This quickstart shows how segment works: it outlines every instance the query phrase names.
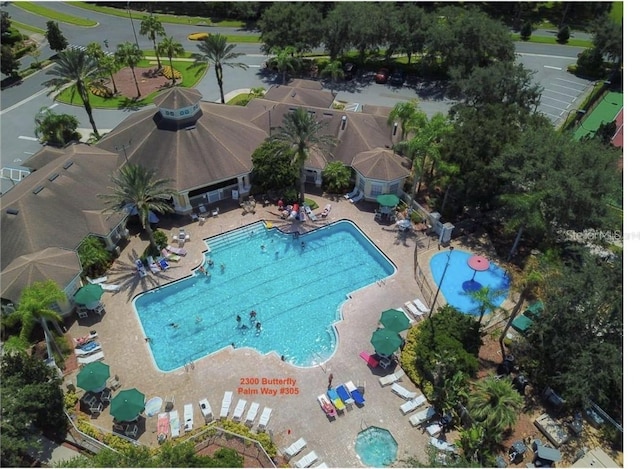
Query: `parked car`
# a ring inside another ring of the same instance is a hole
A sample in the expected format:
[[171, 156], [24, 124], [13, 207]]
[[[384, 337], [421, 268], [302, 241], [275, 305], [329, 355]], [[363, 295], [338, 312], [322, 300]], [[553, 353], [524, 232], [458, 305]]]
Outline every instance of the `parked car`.
[[376, 73], [374, 78], [376, 83], [381, 84], [386, 84], [389, 78], [390, 72], [388, 68], [380, 68]]
[[402, 86], [405, 80], [404, 74], [402, 71], [396, 70], [390, 75], [389, 79], [389, 83], [394, 86]]
[[349, 80], [353, 79], [356, 75], [357, 70], [357, 66], [354, 63], [348, 62], [343, 66], [344, 78], [345, 80]]

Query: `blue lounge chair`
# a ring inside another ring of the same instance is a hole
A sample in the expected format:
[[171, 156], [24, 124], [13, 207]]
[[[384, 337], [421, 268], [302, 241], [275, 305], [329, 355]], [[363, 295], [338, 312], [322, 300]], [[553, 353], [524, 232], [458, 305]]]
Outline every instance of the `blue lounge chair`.
[[340, 412], [344, 411], [345, 407], [345, 405], [338, 395], [335, 389], [330, 389], [327, 391], [327, 395], [337, 410], [339, 412]]
[[344, 384], [342, 384], [337, 387], [336, 386], [336, 391], [341, 400], [347, 405], [353, 404], [355, 401], [350, 394]]
[[359, 389], [354, 385], [352, 381], [345, 382], [345, 386], [354, 400], [356, 404], [356, 405], [360, 407], [364, 405], [365, 401], [365, 399]]

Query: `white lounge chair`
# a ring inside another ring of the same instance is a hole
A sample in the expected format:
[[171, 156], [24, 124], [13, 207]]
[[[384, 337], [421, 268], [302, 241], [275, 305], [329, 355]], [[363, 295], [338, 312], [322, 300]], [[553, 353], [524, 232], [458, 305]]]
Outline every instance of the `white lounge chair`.
[[148, 256], [147, 260], [150, 270], [155, 274], [161, 272], [162, 269], [159, 266], [155, 261], [153, 257], [154, 256]]
[[295, 463], [295, 467], [298, 468], [305, 468], [309, 467], [315, 462], [319, 459], [315, 451], [311, 451], [311, 452], [307, 454]]
[[326, 218], [329, 214], [330, 213], [332, 208], [331, 204], [327, 204], [323, 210], [320, 215], [322, 218]]
[[121, 285], [115, 284], [110, 284], [102, 283], [100, 285], [104, 291], [108, 291], [115, 292], [120, 291], [121, 287]]
[[236, 421], [240, 421], [244, 412], [247, 402], [246, 400], [242, 399], [240, 399], [237, 404], [234, 410], [233, 415], [233, 420]]
[[193, 416], [193, 408], [192, 404], [185, 404], [184, 407], [184, 431], [187, 432], [193, 430], [194, 423]]
[[422, 314], [427, 314], [430, 312], [430, 308], [426, 307], [419, 298], [417, 298], [413, 300], [413, 302], [418, 309]]
[[364, 193], [361, 192], [349, 200], [352, 204], [358, 203], [358, 202], [364, 198]]
[[87, 356], [97, 352], [101, 350], [101, 345], [95, 341], [91, 341], [81, 346], [74, 348], [75, 355], [80, 356]]
[[452, 452], [456, 452], [457, 450], [456, 446], [445, 441], [440, 440], [434, 437], [432, 437], [430, 441], [430, 444], [438, 449], [438, 450]]
[[407, 301], [404, 305], [405, 309], [415, 317], [420, 319], [423, 315], [423, 314], [411, 301]]
[[412, 392], [408, 390], [399, 384], [397, 383], [393, 383], [392, 386], [392, 392], [405, 399], [408, 400], [414, 399], [417, 395], [417, 393], [416, 392]]
[[265, 407], [262, 412], [260, 418], [258, 426], [258, 430], [265, 430], [268, 423], [270, 419], [272, 413], [272, 409], [267, 407]]
[[299, 453], [305, 448], [307, 444], [304, 438], [299, 438], [298, 440], [285, 449], [284, 454], [287, 459], [291, 459]]
[[409, 419], [412, 426], [418, 426], [425, 422], [431, 420], [435, 415], [435, 410], [432, 406], [428, 408], [420, 411], [410, 417]]
[[166, 249], [162, 249], [161, 253], [163, 257], [169, 261], [175, 262], [179, 262], [182, 258], [181, 256], [177, 254], [171, 253], [165, 248]]
[[401, 411], [405, 414], [409, 413], [415, 410], [419, 407], [426, 403], [428, 401], [424, 395], [420, 394], [415, 398], [411, 400], [406, 402], [400, 406]]
[[172, 410], [174, 411], [169, 412], [170, 427], [171, 431], [171, 435], [174, 439], [175, 438], [179, 437], [180, 433], [180, 423], [179, 414], [177, 410]]
[[309, 206], [305, 204], [304, 207], [304, 209], [309, 218], [313, 221], [317, 221], [317, 217]]
[[229, 413], [230, 408], [233, 397], [233, 393], [231, 392], [225, 392], [221, 406], [220, 414], [220, 418], [227, 418]]
[[358, 188], [356, 187], [354, 187], [354, 189], [343, 197], [345, 197], [345, 199], [350, 199], [353, 197], [354, 197], [360, 192]]
[[212, 409], [208, 400], [208, 399], [204, 398], [199, 401], [199, 406], [205, 421], [205, 424], [212, 422], [214, 418], [213, 414]]
[[211, 211], [211, 216], [213, 217], [217, 217], [219, 214], [219, 207], [216, 207], [216, 209]]
[[135, 262], [138, 273], [141, 278], [146, 276], [147, 275], [147, 271], [143, 263], [140, 259], [136, 259], [136, 261]]
[[434, 423], [426, 427], [426, 430], [432, 437], [438, 434], [442, 431], [442, 426], [437, 422]]
[[173, 246], [169, 245], [165, 249], [171, 253], [182, 256], [186, 256], [187, 255], [187, 251], [185, 248], [181, 247], [177, 248]]
[[105, 282], [109, 279], [108, 278], [107, 276], [103, 276], [95, 279], [92, 279], [88, 277], [86, 278], [89, 283], [92, 284], [100, 284]]
[[402, 376], [405, 374], [403, 369], [399, 368], [396, 372], [389, 375], [383, 377], [379, 377], [379, 381], [382, 387], [396, 382], [400, 380], [401, 380]]
[[252, 426], [257, 416], [258, 410], [260, 405], [256, 402], [253, 402], [250, 406], [246, 417], [245, 424], [246, 424], [250, 427]]
[[105, 357], [103, 351], [98, 351], [100, 352], [83, 357], [78, 357], [77, 360], [79, 365], [84, 365], [98, 361], [103, 360]]

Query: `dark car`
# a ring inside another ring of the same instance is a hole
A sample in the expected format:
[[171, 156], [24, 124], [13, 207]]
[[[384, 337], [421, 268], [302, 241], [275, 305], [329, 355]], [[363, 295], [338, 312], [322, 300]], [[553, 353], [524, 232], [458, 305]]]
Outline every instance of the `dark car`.
[[357, 66], [354, 63], [348, 62], [343, 66], [344, 78], [345, 80], [349, 80], [353, 79], [356, 75], [357, 70]]
[[380, 84], [384, 84], [388, 81], [390, 73], [389, 69], [385, 68], [380, 68], [376, 73], [374, 78], [376, 83]]
[[402, 86], [404, 82], [405, 78], [404, 79], [404, 74], [402, 71], [396, 70], [390, 75], [389, 79], [389, 83], [394, 86]]

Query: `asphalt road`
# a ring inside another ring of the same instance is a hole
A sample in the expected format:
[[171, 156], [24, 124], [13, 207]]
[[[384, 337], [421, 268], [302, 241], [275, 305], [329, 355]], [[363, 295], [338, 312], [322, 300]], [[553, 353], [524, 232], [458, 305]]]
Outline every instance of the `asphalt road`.
[[[0, 94], [0, 136], [0, 156], [2, 167], [20, 168], [21, 162], [41, 148], [34, 135], [34, 118], [41, 108], [48, 107], [59, 113], [71, 114], [79, 119], [81, 129], [90, 127], [84, 108], [55, 103], [41, 84], [50, 78], [44, 70], [29, 77], [19, 85], [3, 90]], [[555, 45], [516, 43], [517, 60], [527, 68], [536, 72], [535, 79], [544, 89], [539, 110], [547, 115], [556, 124], [563, 122], [571, 108], [591, 89], [589, 81], [578, 79], [565, 71], [568, 65], [574, 63], [581, 48]], [[402, 88], [375, 84], [370, 73], [350, 82], [339, 85], [336, 99], [362, 105], [392, 106], [400, 100], [418, 98], [422, 109], [429, 115], [439, 112], [446, 113], [453, 103], [444, 96], [438, 83], [420, 83], [410, 77]], [[85, 28], [59, 23], [61, 29], [70, 44], [85, 45], [89, 42], [108, 40], [111, 50], [122, 41], [135, 42], [131, 21], [127, 18], [115, 17], [83, 10], [66, 3], [55, 2], [57, 10], [99, 21], [98, 27]], [[278, 77], [272, 74], [264, 75], [260, 67], [265, 58], [260, 49], [260, 44], [243, 44], [236, 45], [236, 51], [246, 54], [240, 60], [250, 67], [245, 71], [233, 68], [224, 68], [224, 93], [238, 89], [262, 86], [267, 89], [278, 81]], [[197, 51], [197, 43], [186, 40], [187, 34], [200, 30], [233, 34], [258, 34], [232, 28], [219, 28], [166, 24], [165, 29], [169, 36], [173, 36], [189, 51]], [[94, 118], [99, 130], [109, 130], [116, 126], [130, 111], [94, 109]], [[196, 87], [207, 101], [217, 101], [220, 97], [215, 75], [211, 70]], [[13, 19], [46, 29], [46, 19], [26, 12], [10, 4], [5, 8]], [[139, 35], [139, 22], [134, 21], [138, 43], [142, 49], [152, 49], [152, 42]], [[45, 40], [41, 46], [41, 59], [53, 54]], [[4, 193], [13, 183], [3, 178], [0, 188]], [[53, 3], [46, 2], [50, 9]]]

